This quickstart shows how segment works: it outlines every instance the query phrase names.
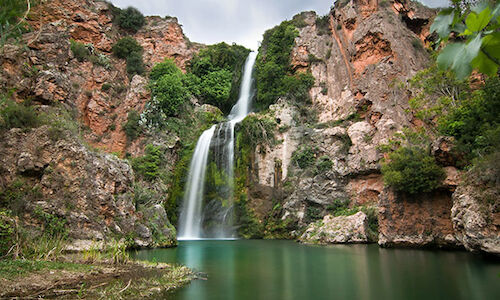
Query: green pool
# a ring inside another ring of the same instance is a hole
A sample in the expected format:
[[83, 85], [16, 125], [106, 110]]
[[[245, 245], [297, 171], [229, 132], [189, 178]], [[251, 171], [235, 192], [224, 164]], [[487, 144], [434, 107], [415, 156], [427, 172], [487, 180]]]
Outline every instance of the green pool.
[[133, 256], [140, 259], [184, 264], [207, 275], [208, 280], [196, 280], [187, 286], [167, 296], [171, 299], [239, 299], [395, 299], [399, 300], [422, 299], [428, 300], [433, 299], [500, 299], [500, 262], [464, 252], [433, 251], [398, 249], [384, 249], [374, 245], [305, 246], [292, 241], [242, 240], [229, 241], [207, 240], [203, 241], [182, 241], [177, 248], [138, 251]]

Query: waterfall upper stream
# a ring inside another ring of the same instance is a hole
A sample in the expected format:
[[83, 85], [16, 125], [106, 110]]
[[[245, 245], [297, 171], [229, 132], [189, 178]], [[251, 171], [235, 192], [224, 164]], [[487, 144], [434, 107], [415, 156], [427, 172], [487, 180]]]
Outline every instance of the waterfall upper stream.
[[[252, 74], [257, 54], [256, 52], [251, 52], [245, 62], [238, 101], [232, 108], [227, 121], [213, 126], [209, 129], [204, 131], [197, 142], [190, 165], [184, 196], [182, 209], [179, 220], [178, 240], [189, 240], [207, 238], [237, 238], [233, 222], [233, 197], [234, 163], [234, 129], [236, 124], [244, 119], [249, 113], [253, 96], [252, 86], [253, 82]], [[223, 175], [224, 184], [218, 188], [216, 195], [211, 197], [216, 199], [206, 199], [205, 188], [206, 173], [210, 167], [218, 169]]]

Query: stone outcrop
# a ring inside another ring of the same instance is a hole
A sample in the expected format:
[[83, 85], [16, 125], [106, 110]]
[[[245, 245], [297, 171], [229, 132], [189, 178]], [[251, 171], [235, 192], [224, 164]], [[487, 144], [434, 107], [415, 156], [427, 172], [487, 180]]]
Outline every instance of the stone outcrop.
[[25, 194], [21, 197], [9, 199], [17, 202], [6, 204], [22, 212], [22, 218], [27, 225], [39, 228], [43, 228], [43, 219], [40, 219], [40, 211], [65, 220], [70, 240], [75, 240], [75, 245], [69, 248], [76, 249], [92, 245], [92, 241], [132, 238], [136, 246], [142, 247], [175, 245], [175, 230], [169, 222], [162, 206], [147, 207], [138, 211], [134, 205], [133, 173], [129, 164], [113, 155], [90, 150], [71, 135], [69, 131], [62, 131], [56, 142], [53, 138], [55, 128], [46, 126], [41, 127], [24, 132], [20, 129], [12, 129], [4, 134], [0, 143], [0, 154], [2, 185], [3, 190], [13, 188]]
[[[128, 143], [122, 126], [127, 120], [127, 115], [130, 110], [142, 111], [146, 102], [150, 99], [146, 78], [138, 77], [128, 78], [125, 60], [114, 57], [111, 53], [112, 46], [126, 34], [113, 23], [113, 15], [107, 3], [100, 1], [53, 0], [44, 1], [32, 8], [28, 22], [34, 30], [23, 35], [22, 39], [27, 46], [27, 52], [22, 46], [6, 45], [0, 59], [1, 70], [0, 75], [0, 88], [7, 90], [15, 87], [15, 97], [19, 99], [31, 98], [35, 101], [45, 104], [65, 103], [77, 109], [79, 113], [78, 119], [90, 129], [84, 136], [89, 143], [96, 147], [112, 152], [140, 154], [139, 141]], [[143, 59], [147, 70], [157, 63], [167, 58], [172, 58], [181, 69], [185, 69], [186, 62], [201, 48], [199, 44], [192, 43], [184, 36], [181, 26], [175, 18], [146, 17], [146, 24], [136, 33], [132, 35], [144, 48]], [[85, 44], [94, 56], [99, 58], [100, 63], [94, 63], [88, 60], [78, 61], [70, 49], [70, 40]]]
[[[450, 215], [451, 199], [448, 193], [446, 203], [426, 201], [427, 208], [412, 215], [410, 206], [402, 212], [398, 212], [399, 202], [384, 200], [384, 186], [380, 172], [380, 162], [383, 156], [377, 149], [378, 145], [386, 143], [394, 134], [406, 127], [414, 126], [413, 116], [407, 113], [409, 96], [405, 91], [395, 88], [394, 82], [405, 81], [427, 66], [430, 57], [422, 47], [435, 11], [406, 1], [383, 1], [348, 0], [337, 1], [327, 16], [327, 28], [319, 28], [323, 22], [317, 22], [318, 17], [313, 11], [299, 14], [305, 26], [300, 27], [291, 56], [292, 67], [298, 71], [310, 70], [316, 81], [310, 92], [312, 108], [316, 113], [318, 120], [293, 121], [300, 118], [298, 111], [292, 107], [288, 110], [271, 108], [270, 112], [276, 120], [291, 119], [292, 123], [286, 121], [277, 134], [278, 145], [255, 150], [256, 164], [250, 172], [259, 180], [259, 190], [268, 190], [266, 199], [259, 194], [258, 200], [261, 208], [265, 202], [271, 203], [276, 200], [274, 189], [283, 188], [281, 220], [295, 223], [297, 228], [304, 228], [312, 221], [308, 212], [314, 211], [320, 218], [328, 214], [328, 208], [340, 203], [349, 203], [349, 206], [375, 206], [380, 204], [384, 209], [382, 216], [401, 213], [407, 219], [393, 218], [386, 222], [382, 219], [382, 226], [394, 226], [400, 229], [383, 231], [382, 240], [396, 241], [407, 235], [416, 236], [423, 235], [430, 224], [421, 228], [411, 227], [405, 232], [397, 231], [410, 223], [416, 223], [429, 217], [446, 225], [434, 227], [432, 233], [437, 236], [433, 241], [449, 243], [444, 237], [453, 233]], [[313, 164], [304, 170], [290, 161], [294, 151], [300, 151], [305, 147], [310, 147], [315, 155]], [[320, 157], [331, 161], [332, 169], [322, 172], [315, 169]], [[435, 153], [447, 160], [446, 143]], [[458, 183], [453, 181], [453, 171], [450, 167], [450, 188]], [[441, 212], [436, 216], [430, 215], [427, 210]], [[272, 179], [281, 178], [281, 184]], [[285, 111], [289, 118], [281, 116]], [[277, 105], [283, 106], [284, 100]]]
[[379, 245], [386, 246], [418, 247], [422, 246], [437, 247], [456, 248], [460, 246], [454, 235], [453, 226], [451, 220], [451, 209], [452, 205], [451, 192], [447, 191], [437, 191], [429, 194], [413, 195], [406, 195], [395, 193], [389, 190], [385, 190], [380, 196], [378, 205], [379, 209], [379, 216], [378, 220], [379, 226]]
[[500, 194], [498, 182], [498, 170], [493, 166], [489, 166], [486, 170], [482, 170], [485, 175], [495, 179], [489, 182], [487, 182], [473, 173], [468, 174], [468, 179], [458, 186], [452, 197], [453, 203], [451, 213], [453, 225], [457, 239], [462, 243], [467, 250], [477, 252], [484, 252], [492, 254], [500, 255], [500, 201]]
[[322, 220], [310, 224], [303, 234], [299, 239], [299, 242], [311, 244], [327, 244], [350, 243], [365, 243], [369, 241], [369, 236], [368, 217], [363, 212], [359, 212], [350, 216], [342, 216], [334, 217], [330, 215], [326, 215]]

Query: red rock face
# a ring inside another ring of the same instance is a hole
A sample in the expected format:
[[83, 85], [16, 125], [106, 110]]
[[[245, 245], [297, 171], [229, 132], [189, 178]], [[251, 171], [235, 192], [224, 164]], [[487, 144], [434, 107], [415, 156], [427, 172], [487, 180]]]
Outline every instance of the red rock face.
[[446, 191], [437, 191], [433, 193], [409, 196], [408, 195], [396, 194], [390, 191], [386, 191], [380, 196], [379, 207], [379, 244], [385, 246], [430, 246], [457, 247], [458, 243], [454, 236], [453, 226], [451, 220], [451, 209], [453, 204], [451, 198], [451, 193]]
[[[127, 76], [125, 60], [115, 58], [111, 53], [112, 46], [126, 34], [112, 23], [112, 14], [105, 2], [66, 0], [45, 1], [34, 7], [28, 21], [34, 30], [23, 37], [29, 48], [27, 52], [15, 47], [7, 47], [7, 52], [0, 60], [2, 71], [0, 78], [0, 86], [7, 90], [15, 86], [17, 91], [15, 97], [20, 100], [30, 97], [39, 102], [46, 104], [58, 102], [69, 104], [78, 109], [80, 121], [90, 129], [83, 136], [92, 145], [109, 152], [132, 153], [139, 153], [139, 141], [129, 144], [121, 126], [126, 123], [128, 113], [132, 108], [140, 113], [150, 98], [147, 88], [147, 79], [140, 77], [132, 79]], [[147, 17], [145, 26], [132, 36], [144, 47], [143, 58], [147, 70], [167, 58], [172, 58], [181, 69], [185, 71], [186, 63], [201, 46], [190, 42], [186, 39], [176, 18]], [[104, 56], [108, 62], [104, 67], [86, 60], [82, 62], [75, 59], [69, 47], [71, 39], [89, 46], [93, 53]], [[30, 74], [28, 79], [19, 66], [26, 65]], [[31, 69], [44, 71], [31, 72]], [[112, 87], [106, 89], [102, 86]]]
[[383, 34], [376, 32], [378, 33], [369, 32], [360, 40], [355, 43], [356, 50], [356, 54], [354, 55], [352, 63], [356, 74], [361, 74], [368, 65], [372, 65], [377, 63], [385, 58], [391, 59], [393, 55], [390, 42], [384, 39]]

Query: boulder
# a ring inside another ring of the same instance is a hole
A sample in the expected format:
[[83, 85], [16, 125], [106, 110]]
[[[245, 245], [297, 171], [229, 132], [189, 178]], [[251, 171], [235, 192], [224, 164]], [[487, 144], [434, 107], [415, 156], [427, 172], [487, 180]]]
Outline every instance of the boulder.
[[313, 223], [311, 223], [304, 233], [299, 239], [300, 242], [310, 244], [328, 244], [351, 243], [366, 243], [369, 241], [368, 224], [368, 218], [364, 212], [357, 212], [356, 214], [349, 216], [342, 216], [334, 217], [330, 215], [325, 216], [323, 220]]

